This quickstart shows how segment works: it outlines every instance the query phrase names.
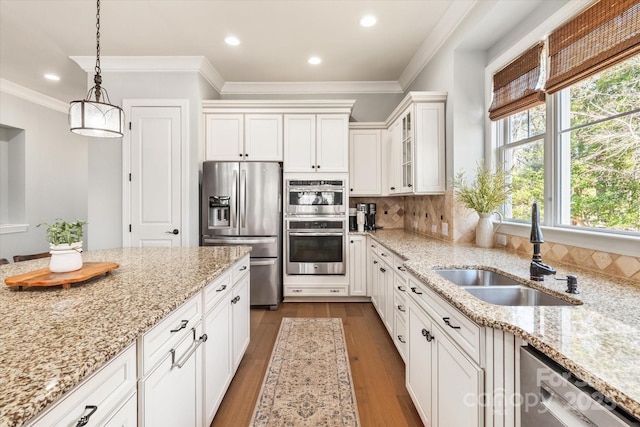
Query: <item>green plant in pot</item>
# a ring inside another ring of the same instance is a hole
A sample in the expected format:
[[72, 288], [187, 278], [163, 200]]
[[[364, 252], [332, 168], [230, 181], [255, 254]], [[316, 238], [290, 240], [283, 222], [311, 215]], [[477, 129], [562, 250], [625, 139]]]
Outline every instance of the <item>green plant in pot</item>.
[[83, 226], [88, 222], [84, 220], [66, 221], [57, 218], [53, 224], [45, 223], [38, 224], [38, 227], [42, 225], [47, 226], [46, 237], [50, 245], [50, 249], [51, 257], [49, 269], [53, 272], [65, 272], [74, 271], [82, 268], [82, 259], [81, 255], [82, 249]]
[[[456, 196], [464, 206], [477, 212], [480, 218], [476, 230], [476, 244], [481, 247], [492, 247], [494, 234], [502, 223], [502, 215], [496, 210], [506, 202], [511, 192], [510, 173], [498, 165], [496, 172], [486, 167], [481, 163], [477, 165], [476, 174], [476, 180], [470, 184], [467, 180], [463, 171], [459, 172], [454, 179], [453, 184]], [[494, 230], [491, 218], [494, 213], [498, 215], [501, 223]]]

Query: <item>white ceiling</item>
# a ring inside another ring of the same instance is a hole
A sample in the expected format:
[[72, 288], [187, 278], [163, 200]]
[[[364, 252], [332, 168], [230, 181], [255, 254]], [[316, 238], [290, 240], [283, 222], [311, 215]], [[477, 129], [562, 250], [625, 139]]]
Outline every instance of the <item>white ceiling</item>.
[[[202, 56], [213, 66], [224, 82], [398, 82], [405, 87], [424, 64], [424, 58], [435, 52], [477, 0], [292, 0], [282, 1], [260, 0], [101, 0], [101, 56], [105, 58], [113, 56]], [[0, 0], [0, 78], [29, 88], [65, 102], [84, 97], [87, 89], [87, 74], [69, 57], [86, 56], [95, 62], [95, 26], [96, 2], [92, 0]], [[520, 1], [511, 0], [521, 17], [542, 0]], [[357, 22], [365, 14], [377, 15], [378, 23], [372, 28], [362, 28]], [[224, 38], [231, 34], [237, 36], [242, 43], [235, 47], [225, 45]], [[317, 66], [308, 65], [307, 58], [313, 55], [321, 56], [323, 63]], [[61, 76], [60, 82], [49, 82], [42, 77], [46, 73], [55, 73]], [[106, 78], [103, 86], [109, 87]]]

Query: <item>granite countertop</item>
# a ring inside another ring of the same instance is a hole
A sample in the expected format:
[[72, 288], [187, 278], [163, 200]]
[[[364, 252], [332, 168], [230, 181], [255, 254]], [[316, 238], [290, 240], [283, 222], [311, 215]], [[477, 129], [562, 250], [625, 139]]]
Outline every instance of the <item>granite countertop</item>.
[[[543, 282], [528, 281], [531, 257], [499, 249], [484, 249], [468, 244], [453, 244], [440, 241], [406, 230], [380, 230], [370, 234], [372, 238], [405, 259], [405, 267], [425, 284], [479, 325], [508, 331], [523, 339], [599, 391], [635, 417], [640, 417], [640, 282], [621, 279], [572, 266], [554, 263], [558, 278], [573, 274], [578, 276], [580, 294], [570, 297], [564, 291], [566, 283], [549, 277]], [[579, 299], [584, 304], [572, 306], [519, 307], [499, 306], [483, 302], [432, 271], [433, 268], [480, 267], [502, 272], [525, 281], [527, 285], [545, 289], [564, 299]]]
[[82, 256], [85, 262], [113, 261], [121, 266], [108, 275], [98, 277], [65, 290], [60, 287], [29, 288], [19, 291], [4, 284], [4, 278], [47, 267], [49, 259], [42, 259], [0, 266], [0, 318], [3, 324], [0, 334], [0, 426], [19, 426], [26, 422], [136, 340], [138, 336], [148, 330], [190, 297], [194, 295], [250, 251], [249, 247], [191, 247], [187, 248], [125, 248], [86, 252]]

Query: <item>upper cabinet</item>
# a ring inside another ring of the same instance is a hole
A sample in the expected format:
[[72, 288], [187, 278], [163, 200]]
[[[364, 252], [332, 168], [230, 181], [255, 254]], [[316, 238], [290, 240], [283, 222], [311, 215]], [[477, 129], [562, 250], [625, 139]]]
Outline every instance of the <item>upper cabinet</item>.
[[348, 172], [349, 163], [348, 128], [348, 114], [287, 114], [284, 118], [285, 124], [284, 151], [284, 172]]
[[203, 102], [203, 132], [204, 160], [229, 161], [277, 161], [284, 162], [284, 172], [348, 172], [348, 123], [354, 100], [208, 100]]
[[362, 128], [358, 127], [349, 129], [349, 172], [350, 196], [359, 196], [380, 195], [382, 190], [382, 178], [383, 174], [382, 165], [382, 139], [383, 129], [374, 127], [370, 128]]
[[212, 113], [205, 116], [206, 160], [229, 161], [243, 160], [248, 161], [283, 161], [283, 134], [282, 115], [278, 114], [220, 114]]

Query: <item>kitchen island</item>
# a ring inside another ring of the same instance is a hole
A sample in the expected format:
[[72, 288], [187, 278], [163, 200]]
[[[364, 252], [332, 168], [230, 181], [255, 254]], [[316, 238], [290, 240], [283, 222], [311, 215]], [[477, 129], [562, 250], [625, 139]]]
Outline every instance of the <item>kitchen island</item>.
[[0, 426], [21, 426], [97, 370], [182, 304], [227, 270], [251, 250], [247, 247], [191, 247], [187, 248], [126, 248], [105, 250], [83, 253], [84, 262], [116, 262], [120, 267], [107, 275], [98, 277], [65, 290], [60, 287], [28, 288], [19, 291], [4, 284], [4, 278], [43, 268], [48, 266], [48, 258], [0, 266], [0, 316], [3, 326], [0, 336], [0, 391]]
[[[567, 284], [547, 276], [544, 282], [528, 282], [531, 257], [499, 249], [483, 249], [470, 244], [453, 244], [436, 240], [406, 230], [379, 230], [369, 236], [405, 259], [406, 269], [462, 313], [479, 325], [509, 332], [530, 344], [599, 391], [633, 416], [640, 418], [640, 340], [640, 282], [620, 279], [580, 268], [554, 263], [559, 278], [571, 273], [578, 276], [580, 294], [568, 296], [564, 291]], [[479, 268], [504, 272], [525, 281], [530, 286], [553, 292], [561, 298], [577, 300], [582, 305], [562, 306], [500, 306], [483, 302], [434, 272], [433, 268]]]

